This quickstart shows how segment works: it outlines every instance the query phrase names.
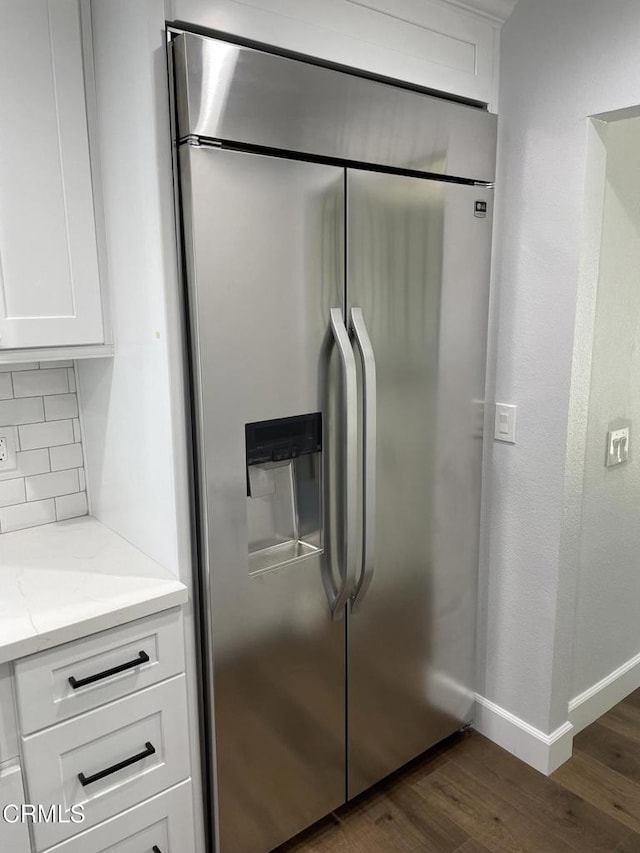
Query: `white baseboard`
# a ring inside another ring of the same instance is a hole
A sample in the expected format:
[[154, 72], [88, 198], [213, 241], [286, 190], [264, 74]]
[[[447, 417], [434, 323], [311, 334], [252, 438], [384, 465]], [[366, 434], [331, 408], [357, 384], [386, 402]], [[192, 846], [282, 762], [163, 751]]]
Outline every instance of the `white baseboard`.
[[476, 710], [474, 728], [486, 737], [545, 775], [549, 775], [572, 756], [573, 725], [569, 720], [550, 734], [546, 734], [492, 702], [476, 694]]
[[585, 728], [621, 701], [631, 693], [640, 688], [640, 653], [626, 662], [617, 669], [569, 702], [569, 717], [576, 733]]

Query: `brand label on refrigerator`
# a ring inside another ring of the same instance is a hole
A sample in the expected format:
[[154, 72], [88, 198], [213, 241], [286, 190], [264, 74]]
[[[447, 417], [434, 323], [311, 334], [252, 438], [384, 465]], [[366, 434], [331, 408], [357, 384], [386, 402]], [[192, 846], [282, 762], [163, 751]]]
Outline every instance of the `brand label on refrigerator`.
[[485, 218], [487, 214], [487, 201], [475, 201], [475, 209], [474, 213], [475, 217], [480, 218]]

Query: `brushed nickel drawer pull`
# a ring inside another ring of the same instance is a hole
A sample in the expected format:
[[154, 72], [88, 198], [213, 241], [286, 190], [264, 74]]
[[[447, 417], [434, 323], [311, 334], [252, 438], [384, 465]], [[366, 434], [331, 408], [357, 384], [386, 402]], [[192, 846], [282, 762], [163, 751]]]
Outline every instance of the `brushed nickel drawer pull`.
[[155, 754], [156, 749], [150, 742], [146, 742], [144, 751], [120, 762], [104, 770], [98, 772], [90, 776], [86, 776], [83, 772], [78, 773], [78, 778], [82, 786], [84, 787], [133, 764]]
[[73, 675], [68, 678], [69, 683], [74, 690], [132, 668], [134, 668], [143, 664], [149, 662], [150, 658], [146, 652], [140, 650], [138, 658], [91, 676], [77, 680]]

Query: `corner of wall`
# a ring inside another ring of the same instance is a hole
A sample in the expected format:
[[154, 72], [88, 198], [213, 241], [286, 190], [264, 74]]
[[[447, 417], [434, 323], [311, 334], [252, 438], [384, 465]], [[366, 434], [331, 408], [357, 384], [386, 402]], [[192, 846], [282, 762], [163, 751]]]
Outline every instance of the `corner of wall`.
[[548, 776], [571, 757], [574, 729], [572, 723], [568, 720], [548, 735], [539, 730], [482, 696], [476, 695], [476, 711], [474, 727], [478, 732], [543, 774]]

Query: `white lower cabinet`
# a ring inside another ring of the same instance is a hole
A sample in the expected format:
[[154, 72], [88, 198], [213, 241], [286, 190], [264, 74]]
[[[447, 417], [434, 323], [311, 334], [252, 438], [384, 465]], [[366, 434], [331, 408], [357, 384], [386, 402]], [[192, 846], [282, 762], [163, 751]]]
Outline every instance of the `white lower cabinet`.
[[20, 807], [25, 802], [21, 771], [20, 766], [16, 764], [0, 769], [0, 852], [5, 853], [31, 853], [31, 849], [27, 824], [20, 821]]
[[50, 849], [47, 853], [159, 853], [195, 853], [191, 781], [186, 781], [122, 813], [117, 816]]
[[[0, 669], [0, 853], [195, 853], [192, 789], [182, 614], [177, 607], [24, 658]], [[20, 809], [24, 805], [36, 810], [35, 818], [24, 822]], [[13, 713], [14, 694], [19, 708], [18, 720]]]
[[1, 664], [0, 669], [0, 767], [13, 759], [19, 755], [18, 732], [14, 709], [14, 697], [12, 676], [9, 664]]
[[33, 823], [33, 832], [35, 851], [41, 851], [132, 806], [190, 776], [185, 678], [182, 674], [22, 739], [24, 768], [32, 803], [59, 804], [67, 810], [73, 805], [84, 807], [85, 823]]

